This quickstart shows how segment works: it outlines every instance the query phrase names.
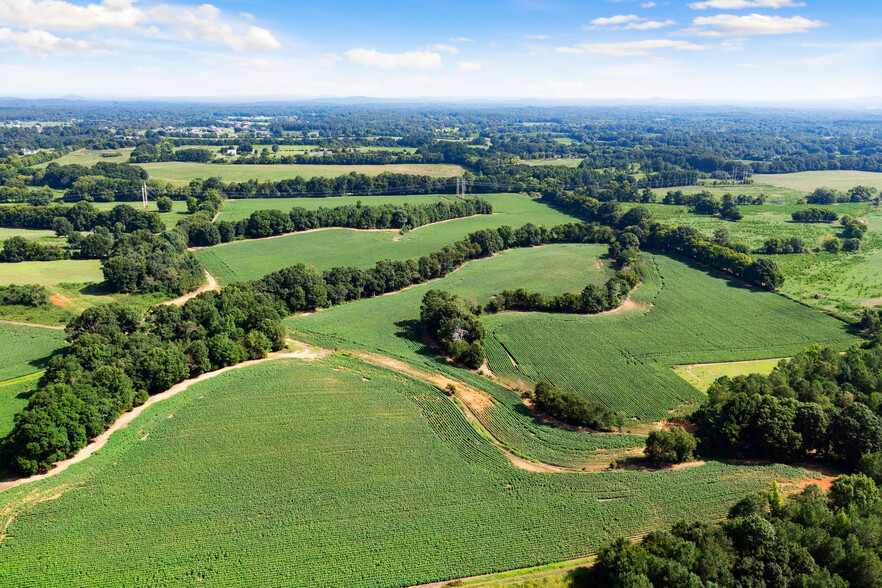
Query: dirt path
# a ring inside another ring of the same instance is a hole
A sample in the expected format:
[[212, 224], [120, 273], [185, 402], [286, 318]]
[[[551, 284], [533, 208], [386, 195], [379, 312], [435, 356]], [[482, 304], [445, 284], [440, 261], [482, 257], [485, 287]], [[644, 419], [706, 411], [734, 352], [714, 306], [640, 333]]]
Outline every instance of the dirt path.
[[65, 327], [61, 326], [56, 326], [39, 324], [22, 322], [4, 320], [0, 320], [0, 323], [20, 326], [44, 328], [58, 330], [64, 330]]
[[222, 243], [216, 245], [200, 247], [188, 247], [188, 251], [197, 251], [203, 249], [207, 249], [221, 247], [237, 243], [273, 239], [295, 235], [317, 232], [335, 230], [348, 230], [362, 232], [398, 232], [398, 229], [361, 229], [346, 227], [324, 227], [322, 228], [311, 229], [305, 230], [288, 232], [286, 233], [259, 238], [249, 238]]
[[180, 306], [204, 292], [209, 291], [219, 291], [220, 287], [216, 279], [205, 269], [205, 274], [208, 280], [208, 284], [201, 286], [196, 290], [173, 300], [167, 301], [162, 304], [166, 305], [173, 305]]
[[488, 408], [494, 406], [492, 398], [484, 392], [467, 385], [462, 382], [443, 375], [424, 372], [404, 362], [381, 355], [353, 350], [352, 355], [370, 364], [383, 367], [426, 383], [445, 389], [451, 384], [456, 388], [455, 397], [462, 403], [455, 403], [467, 420], [481, 430], [492, 443], [504, 453], [512, 464], [519, 468], [529, 471], [545, 473], [573, 473], [578, 471], [548, 464], [530, 461], [514, 454], [483, 425], [477, 415], [482, 413]]
[[[542, 566], [523, 568], [488, 574], [484, 574], [443, 581], [412, 586], [409, 588], [442, 588], [447, 585], [459, 585], [451, 583], [458, 582], [464, 583], [467, 582], [470, 584], [476, 580], [486, 579], [490, 580], [500, 576], [500, 574], [505, 574], [514, 580], [525, 582], [532, 579], [535, 574], [545, 573], [552, 571], [561, 574], [576, 568], [583, 567], [589, 567], [594, 564], [595, 556], [592, 555], [561, 562], [555, 562], [555, 567], [551, 570], [545, 570], [546, 566]], [[479, 587], [482, 583], [478, 582]]]
[[263, 359], [251, 360], [211, 372], [205, 373], [197, 377], [182, 381], [165, 392], [149, 397], [145, 403], [120, 416], [114, 424], [71, 458], [56, 463], [51, 470], [45, 473], [17, 479], [7, 480], [0, 482], [0, 492], [26, 483], [38, 481], [55, 475], [65, 470], [72, 465], [85, 460], [106, 444], [112, 434], [118, 430], [126, 427], [145, 410], [154, 404], [171, 397], [187, 389], [194, 384], [213, 378], [228, 371], [243, 368], [270, 361], [289, 358], [312, 359], [326, 355], [331, 352], [324, 350], [316, 350], [304, 343], [292, 341], [296, 345], [304, 348], [298, 351], [274, 353]]

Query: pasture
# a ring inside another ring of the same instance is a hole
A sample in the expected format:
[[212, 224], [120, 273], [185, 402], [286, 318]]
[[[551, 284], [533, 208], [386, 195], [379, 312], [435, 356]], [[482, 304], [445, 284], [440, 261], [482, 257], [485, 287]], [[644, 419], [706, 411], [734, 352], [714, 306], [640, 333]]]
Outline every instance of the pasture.
[[0, 286], [6, 286], [10, 284], [33, 284], [54, 285], [64, 283], [76, 283], [99, 282], [104, 280], [100, 267], [100, 260], [61, 260], [59, 261], [7, 263], [0, 263]]
[[[91, 166], [100, 161], [105, 161], [117, 163], [123, 163], [127, 162], [130, 154], [135, 148], [125, 148], [121, 149], [97, 150], [82, 149], [70, 152], [60, 158], [47, 162], [33, 166], [36, 168], [45, 168], [50, 162], [55, 162], [60, 165], [77, 164], [87, 166]], [[119, 156], [113, 157], [103, 157], [104, 154], [119, 154]]]
[[397, 231], [365, 231], [349, 229], [330, 229], [258, 240], [238, 241], [196, 251], [197, 258], [222, 284], [237, 280], [257, 279], [269, 273], [297, 263], [312, 265], [323, 271], [339, 266], [371, 267], [379, 260], [388, 259], [405, 260], [433, 252], [480, 229], [505, 225], [519, 227], [526, 223], [554, 225], [579, 220], [574, 217], [557, 211], [525, 196], [513, 194], [481, 195], [494, 206], [494, 215], [479, 215], [421, 227], [399, 236]]
[[310, 164], [221, 164], [178, 162], [157, 162], [138, 164], [148, 172], [150, 178], [171, 183], [182, 184], [198, 178], [218, 177], [227, 182], [239, 182], [254, 179], [262, 181], [274, 181], [299, 177], [307, 178], [316, 177], [333, 178], [353, 172], [370, 175], [377, 175], [386, 172], [421, 175], [435, 177], [449, 177], [460, 176], [465, 171], [461, 166], [449, 164], [400, 164], [378, 165], [332, 165]]
[[699, 467], [652, 472], [625, 470], [578, 474], [548, 474], [520, 470], [474, 429], [449, 399], [432, 387], [352, 359], [334, 356], [309, 363], [286, 359], [225, 373], [148, 408], [134, 423], [114, 434], [103, 449], [57, 476], [2, 492], [0, 502], [9, 523], [0, 568], [4, 581], [15, 586], [62, 586], [177, 585], [202, 582], [207, 586], [406, 586], [581, 557], [620, 535], [631, 536], [687, 518], [721, 518], [733, 501], [773, 480], [802, 479], [806, 473], [784, 466], [736, 466], [713, 462]]
[[756, 374], [767, 375], [771, 373], [778, 364], [781, 359], [768, 359], [762, 360], [684, 365], [673, 366], [674, 372], [688, 382], [705, 393], [710, 385], [719, 378], [724, 377], [734, 378], [741, 375]]
[[[148, 206], [147, 210], [151, 212], [157, 212], [164, 223], [167, 229], [173, 228], [179, 220], [189, 215], [185, 201], [173, 201], [172, 211], [166, 213], [158, 211], [156, 204], [156, 196], [151, 195], [148, 199]], [[92, 202], [91, 205], [98, 210], [109, 210], [120, 204], [127, 204], [139, 210], [143, 210], [143, 204], [139, 201], [131, 202]]]
[[[32, 375], [4, 382], [0, 382], [0, 436], [5, 436], [12, 430], [14, 422], [13, 417], [27, 406], [28, 400], [36, 388], [36, 385], [39, 378], [39, 374]], [[0, 472], [2, 472], [2, 467], [0, 467]]]
[[755, 183], [768, 185], [801, 192], [807, 194], [820, 187], [826, 187], [845, 192], [852, 187], [860, 185], [872, 187], [882, 191], [882, 173], [846, 170], [828, 170], [826, 171], [811, 171], [783, 174], [757, 174], [753, 176]]
[[550, 159], [521, 159], [518, 163], [533, 166], [546, 166], [577, 167], [584, 160], [581, 158], [554, 158]]

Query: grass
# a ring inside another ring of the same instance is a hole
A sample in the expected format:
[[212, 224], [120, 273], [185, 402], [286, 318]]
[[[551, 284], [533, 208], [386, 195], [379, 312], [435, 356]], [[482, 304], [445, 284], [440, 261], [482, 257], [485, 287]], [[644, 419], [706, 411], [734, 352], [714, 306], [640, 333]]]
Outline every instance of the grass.
[[[176, 225], [178, 221], [188, 216], [187, 206], [185, 201], [173, 201], [172, 210], [166, 213], [158, 211], [154, 197], [150, 198], [147, 210], [151, 212], [157, 212], [168, 230]], [[143, 210], [143, 204], [139, 201], [133, 202], [91, 202], [92, 206], [98, 210], [109, 210], [120, 204], [127, 204], [139, 210]]]
[[0, 383], [32, 374], [45, 369], [49, 357], [56, 351], [64, 346], [65, 331], [40, 327], [32, 327], [0, 323], [0, 338], [4, 343], [0, 350]]
[[705, 393], [710, 385], [719, 378], [725, 377], [733, 378], [740, 375], [756, 374], [769, 375], [778, 364], [781, 359], [767, 359], [763, 360], [686, 365], [673, 366], [674, 372], [688, 382]]
[[435, 389], [351, 359], [334, 356], [309, 363], [285, 360], [228, 372], [151, 407], [93, 456], [54, 477], [3, 492], [0, 499], [10, 523], [2, 547], [0, 570], [6, 584], [20, 586], [59, 586], [180, 585], [204, 581], [206, 586], [404, 586], [549, 563], [583, 556], [611, 539], [669, 525], [682, 518], [720, 518], [737, 498], [763, 487], [766, 482], [804, 477], [803, 472], [784, 466], [740, 466], [711, 463], [701, 467], [654, 472], [632, 470], [566, 475], [530, 473], [511, 466], [501, 452], [477, 434], [451, 401]]
[[198, 178], [219, 177], [224, 181], [246, 181], [252, 179], [264, 181], [275, 181], [300, 176], [305, 178], [316, 177], [333, 178], [353, 172], [370, 175], [378, 175], [385, 172], [422, 175], [436, 177], [452, 177], [461, 175], [464, 171], [461, 166], [449, 164], [411, 164], [365, 165], [279, 164], [210, 164], [183, 162], [159, 162], [153, 163], [137, 164], [146, 170], [151, 178], [174, 183], [182, 184]]
[[48, 244], [62, 244], [66, 243], [66, 239], [58, 238], [53, 230], [28, 229], [4, 227], [0, 227], [0, 243], [12, 237], [20, 236], [32, 241], [39, 241]]
[[195, 255], [221, 283], [259, 278], [269, 273], [297, 263], [312, 265], [323, 271], [338, 266], [358, 266], [364, 268], [372, 266], [379, 260], [416, 258], [440, 249], [476, 230], [507, 225], [518, 227], [528, 222], [550, 226], [577, 220], [573, 217], [550, 208], [525, 196], [509, 194], [481, 195], [494, 206], [494, 215], [480, 215], [417, 228], [395, 241], [396, 231], [374, 232], [345, 229], [334, 229], [261, 240], [240, 241], [200, 250]]
[[314, 198], [262, 198], [225, 200], [217, 220], [236, 221], [249, 217], [254, 211], [268, 209], [277, 209], [286, 212], [296, 206], [314, 210], [321, 207], [330, 208], [354, 204], [361, 202], [366, 205], [397, 204], [430, 204], [448, 201], [448, 197], [433, 195], [379, 196], [373, 196]]
[[23, 378], [19, 381], [4, 382], [0, 382], [0, 436], [5, 437], [13, 428], [14, 421], [13, 420], [14, 415], [22, 410], [27, 406], [28, 400], [35, 389], [39, 375], [35, 375]]
[[845, 170], [831, 170], [827, 171], [811, 171], [783, 174], [757, 174], [753, 176], [755, 184], [767, 184], [773, 186], [801, 192], [807, 194], [820, 187], [826, 187], [842, 191], [846, 191], [852, 187], [860, 185], [874, 187], [882, 191], [882, 173]]
[[554, 159], [522, 159], [518, 163], [533, 166], [548, 166], [577, 167], [584, 160], [581, 158], [558, 158]]
[[[105, 161], [119, 163], [124, 163], [128, 161], [129, 155], [135, 148], [122, 148], [124, 149], [98, 150], [92, 150], [82, 149], [71, 152], [57, 159], [34, 166], [36, 168], [44, 168], [50, 163], [54, 161], [60, 165], [77, 164], [87, 166], [91, 166], [100, 161]], [[111, 153], [119, 153], [120, 157], [102, 157], [102, 154], [109, 154]]]
[[59, 261], [39, 262], [0, 263], [0, 286], [5, 286], [11, 284], [34, 284], [55, 285], [67, 282], [72, 283], [98, 282], [103, 281], [103, 274], [98, 260], [63, 260]]

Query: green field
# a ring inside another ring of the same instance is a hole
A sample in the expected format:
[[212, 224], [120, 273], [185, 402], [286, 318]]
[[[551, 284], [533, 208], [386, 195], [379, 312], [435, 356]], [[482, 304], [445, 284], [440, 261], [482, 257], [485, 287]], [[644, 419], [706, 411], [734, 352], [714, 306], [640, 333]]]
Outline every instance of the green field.
[[[185, 201], [173, 201], [172, 211], [165, 213], [159, 212], [157, 208], [154, 196], [151, 196], [148, 202], [148, 211], [153, 212], [157, 212], [162, 220], [165, 224], [167, 229], [173, 228], [179, 220], [189, 215]], [[127, 204], [139, 210], [143, 210], [143, 204], [139, 201], [134, 202], [92, 202], [91, 205], [98, 210], [109, 210], [120, 204]]]
[[22, 410], [27, 406], [28, 400], [35, 389], [39, 378], [38, 374], [23, 377], [19, 380], [14, 380], [7, 382], [0, 382], [0, 436], [5, 436], [12, 430], [14, 421], [13, 420], [14, 415]]
[[228, 372], [151, 407], [93, 456], [54, 477], [3, 492], [0, 497], [9, 524], [0, 554], [0, 574], [8, 586], [103, 586], [142, 585], [395, 587], [523, 567], [582, 556], [620, 535], [631, 536], [687, 518], [720, 518], [735, 500], [770, 481], [804, 477], [804, 472], [783, 466], [734, 466], [713, 462], [699, 467], [653, 472], [626, 470], [580, 474], [532, 473], [511, 466], [503, 454], [475, 431], [450, 400], [437, 390], [352, 359], [334, 356], [310, 363], [285, 360]]
[[64, 346], [65, 331], [40, 327], [34, 327], [15, 325], [0, 322], [0, 338], [3, 342], [0, 352], [0, 383], [9, 380], [35, 373], [46, 368], [46, 362], [53, 352]]
[[271, 164], [211, 164], [180, 162], [158, 162], [154, 163], [136, 164], [148, 171], [150, 178], [173, 183], [185, 183], [198, 178], [218, 177], [225, 181], [246, 181], [252, 179], [264, 181], [275, 181], [299, 176], [304, 178], [317, 177], [333, 178], [353, 172], [370, 175], [378, 175], [384, 172], [424, 175], [434, 177], [451, 177], [461, 175], [464, 171], [461, 166], [449, 164], [405, 164], [371, 165]]
[[[91, 166], [100, 161], [105, 161], [117, 163], [124, 163], [128, 161], [129, 154], [133, 151], [133, 147], [114, 150], [89, 150], [83, 149], [71, 152], [57, 159], [33, 166], [36, 168], [43, 168], [52, 162], [58, 163], [59, 165], [78, 164], [86, 166]], [[109, 154], [111, 153], [120, 153], [119, 157], [102, 157], [102, 154]]]
[[764, 184], [802, 192], [806, 194], [820, 187], [826, 187], [842, 191], [846, 191], [852, 187], [860, 185], [874, 187], [882, 191], [882, 173], [844, 170], [830, 170], [828, 171], [811, 171], [783, 174], [757, 174], [753, 176], [755, 184]]
[[719, 378], [724, 377], [732, 378], [741, 375], [756, 374], [769, 375], [778, 364], [781, 359], [767, 359], [764, 360], [687, 365], [673, 366], [674, 372], [701, 391], [707, 391], [711, 384]]
[[774, 294], [743, 287], [690, 263], [656, 254], [648, 267], [657, 267], [657, 276], [650, 276], [634, 297], [640, 305], [636, 311], [593, 316], [574, 316], [538, 313], [506, 313], [485, 319], [485, 326], [492, 335], [487, 341], [490, 369], [504, 377], [532, 382], [547, 379], [563, 390], [572, 391], [643, 421], [662, 419], [679, 405], [699, 403], [703, 396], [672, 372], [670, 365], [771, 358], [793, 354], [814, 343], [844, 347], [855, 340], [846, 324]]
[[196, 255], [203, 264], [222, 284], [237, 280], [257, 279], [269, 273], [297, 263], [313, 265], [322, 271], [337, 266], [357, 266], [366, 268], [380, 260], [417, 258], [437, 250], [480, 229], [508, 225], [518, 227], [526, 223], [554, 225], [579, 220], [524, 196], [511, 194], [481, 195], [494, 206], [494, 215], [479, 215], [418, 228], [395, 240], [397, 231], [362, 231], [347, 229], [333, 229], [260, 240], [241, 241], [199, 250]]
[[267, 198], [225, 200], [217, 220], [236, 221], [249, 217], [255, 210], [275, 209], [287, 212], [296, 206], [312, 210], [322, 207], [329, 208], [355, 204], [361, 202], [366, 205], [397, 204], [432, 204], [440, 202], [448, 202], [450, 197], [434, 195], [417, 195], [379, 196], [352, 196], [321, 198]]
[[552, 166], [573, 167], [577, 167], [584, 160], [581, 158], [557, 158], [555, 159], [521, 159], [518, 163], [534, 166]]
[[768, 184], [726, 185], [714, 185], [707, 180], [703, 185], [652, 189], [659, 203], [668, 191], [683, 191], [686, 195], [706, 191], [720, 199], [726, 194], [749, 196], [753, 198], [764, 195], [768, 204], [794, 204], [797, 200], [806, 196], [806, 192], [779, 187]]
[[99, 260], [62, 260], [61, 261], [39, 262], [0, 263], [0, 286], [5, 286], [11, 284], [36, 284], [53, 285], [68, 282], [73, 283], [100, 282], [104, 280]]
[[0, 227], [0, 243], [12, 237], [19, 236], [32, 241], [38, 241], [49, 244], [64, 244], [67, 240], [58, 238], [53, 230], [29, 229], [14, 228], [4, 227]]

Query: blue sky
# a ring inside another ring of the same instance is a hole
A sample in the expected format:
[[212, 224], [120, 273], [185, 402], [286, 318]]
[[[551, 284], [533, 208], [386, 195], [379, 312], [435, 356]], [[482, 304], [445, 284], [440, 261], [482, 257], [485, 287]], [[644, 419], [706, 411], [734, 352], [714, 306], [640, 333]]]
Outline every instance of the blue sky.
[[882, 95], [882, 7], [872, 0], [654, 0], [525, 0], [281, 1], [268, 0], [201, 3], [116, 0], [89, 3], [76, 0], [0, 0], [0, 95], [57, 95], [175, 97], [297, 97], [322, 96], [536, 98], [559, 99], [662, 98], [713, 101], [778, 101], [843, 99]]

